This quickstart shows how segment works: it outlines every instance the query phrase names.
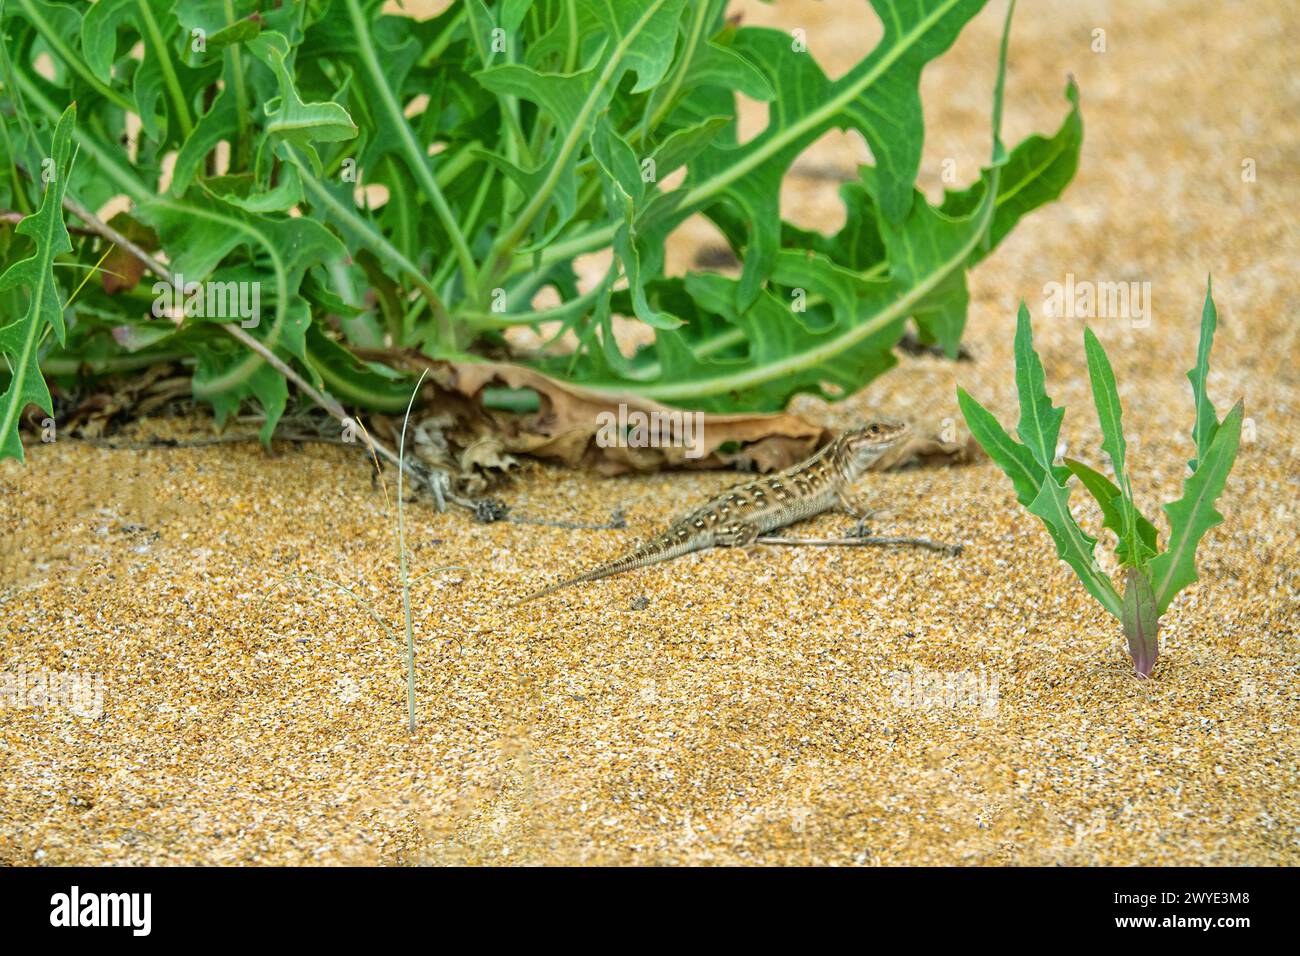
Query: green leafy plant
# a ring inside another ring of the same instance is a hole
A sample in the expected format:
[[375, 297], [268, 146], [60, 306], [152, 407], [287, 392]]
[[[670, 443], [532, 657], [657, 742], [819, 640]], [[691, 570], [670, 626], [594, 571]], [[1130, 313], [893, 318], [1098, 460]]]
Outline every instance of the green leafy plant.
[[[238, 0], [101, 0], [93, 4], [6, 0], [0, 4], [0, 150], [11, 175], [0, 178], [0, 207], [26, 219], [13, 234], [0, 224], [3, 402], [0, 454], [22, 455], [13, 430], [25, 403], [51, 409], [41, 378], [123, 371], [168, 359], [193, 366], [193, 391], [223, 419], [250, 397], [262, 404], [268, 436], [287, 403], [286, 368], [331, 400], [396, 414], [411, 386], [389, 357], [401, 349], [464, 362], [487, 356], [523, 363], [565, 381], [705, 410], [779, 410], [797, 392], [842, 398], [894, 365], [893, 349], [911, 320], [922, 341], [957, 352], [968, 302], [966, 275], [1026, 213], [1061, 194], [1076, 169], [1082, 135], [1077, 90], [1068, 86], [1069, 113], [1054, 136], [1031, 136], [1008, 152], [998, 138], [1007, 37], [1004, 31], [993, 108], [994, 149], [976, 181], [932, 204], [915, 188], [925, 128], [917, 84], [924, 66], [946, 50], [986, 0], [872, 0], [885, 32], [875, 48], [840, 78], [831, 81], [797, 36], [728, 22], [724, 0], [589, 3], [578, 0], [465, 0], [424, 22], [382, 13], [379, 0], [312, 0], [291, 4]], [[130, 279], [99, 284], [64, 311], [55, 264], [94, 263], [109, 241], [96, 222], [71, 246], [58, 208], [65, 199], [91, 211], [125, 199], [113, 226], [189, 283], [258, 285], [264, 311], [240, 338], [231, 314], [157, 316], [156, 293]], [[847, 222], [831, 236], [783, 222], [778, 199], [782, 181], [802, 151], [835, 128], [861, 134], [875, 159], [840, 190]], [[740, 263], [739, 274], [664, 275], [665, 240], [687, 218], [699, 215], [716, 225]], [[512, 327], [538, 328], [552, 342], [572, 332], [572, 351], [517, 352], [504, 335]], [[769, 124], [743, 144], [738, 138], [736, 92], [769, 104]], [[614, 339], [615, 316], [633, 317], [653, 330], [653, 340], [628, 357]], [[606, 250], [609, 264], [599, 282], [579, 287], [577, 257]], [[542, 289], [560, 304], [534, 307]], [[42, 181], [49, 160], [60, 175]]]
[[[1235, 460], [1244, 411], [1240, 400], [1220, 422], [1207, 393], [1209, 357], [1218, 318], [1210, 289], [1206, 291], [1196, 363], [1188, 373], [1196, 408], [1192, 436], [1196, 450], [1179, 499], [1163, 506], [1169, 523], [1169, 537], [1162, 550], [1155, 525], [1139, 511], [1134, 501], [1127, 448], [1115, 378], [1105, 351], [1089, 328], [1083, 333], [1087, 365], [1103, 439], [1102, 448], [1110, 460], [1115, 480], [1073, 458], [1056, 464], [1056, 447], [1065, 409], [1053, 406], [1046, 391], [1043, 366], [1033, 347], [1029, 310], [1021, 303], [1015, 341], [1015, 375], [1020, 407], [1017, 443], [985, 408], [959, 387], [958, 402], [971, 432], [992, 459], [1011, 479], [1019, 502], [1045, 523], [1059, 554], [1103, 607], [1121, 621], [1138, 676], [1149, 678], [1157, 660], [1159, 620], [1177, 593], [1196, 580], [1195, 552], [1206, 532], [1224, 519], [1214, 506]], [[1068, 476], [1074, 475], [1100, 508], [1104, 527], [1117, 535], [1115, 554], [1124, 578], [1123, 596], [1094, 559], [1096, 540], [1081, 529], [1070, 511]]]

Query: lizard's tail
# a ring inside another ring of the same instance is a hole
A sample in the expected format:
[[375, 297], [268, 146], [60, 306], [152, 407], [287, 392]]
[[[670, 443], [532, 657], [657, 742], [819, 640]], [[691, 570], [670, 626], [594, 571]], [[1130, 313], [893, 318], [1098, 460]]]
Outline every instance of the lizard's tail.
[[639, 552], [634, 552], [618, 560], [598, 567], [583, 574], [563, 580], [531, 593], [513, 602], [512, 606], [518, 606], [522, 604], [550, 594], [570, 586], [588, 582], [611, 576], [638, 566], [637, 560], [643, 556]]
[[598, 575], [591, 572], [560, 581], [544, 588], [532, 592], [512, 602], [511, 606], [515, 607], [550, 594], [567, 587], [593, 580], [616, 572], [611, 571]]
[[666, 549], [663, 542], [652, 541], [613, 561], [599, 566], [580, 575], [563, 580], [531, 593], [512, 602], [512, 608], [573, 585], [594, 581], [663, 560], [671, 558], [695, 549], [691, 544], [683, 543]]

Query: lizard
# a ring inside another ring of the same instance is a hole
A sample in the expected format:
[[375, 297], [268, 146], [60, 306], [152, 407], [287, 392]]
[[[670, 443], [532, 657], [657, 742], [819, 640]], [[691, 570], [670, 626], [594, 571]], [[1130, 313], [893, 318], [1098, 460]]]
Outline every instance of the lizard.
[[568, 578], [526, 595], [514, 602], [516, 606], [579, 583], [586, 583], [717, 546], [749, 547], [759, 536], [831, 510], [841, 510], [862, 521], [872, 512], [853, 491], [854, 482], [878, 459], [908, 433], [909, 425], [899, 421], [879, 420], [844, 433], [804, 462], [774, 475], [758, 478], [729, 488], [673, 523], [662, 533], [621, 556], [580, 575]]

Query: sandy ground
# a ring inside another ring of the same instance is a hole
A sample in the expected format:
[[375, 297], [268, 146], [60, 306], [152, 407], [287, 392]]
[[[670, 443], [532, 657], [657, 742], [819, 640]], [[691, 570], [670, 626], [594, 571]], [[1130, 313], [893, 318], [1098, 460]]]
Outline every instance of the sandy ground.
[[[475, 523], [464, 514], [410, 510], [417, 572], [453, 564], [417, 585], [419, 732], [405, 731], [404, 655], [357, 602], [310, 581], [264, 596], [280, 575], [305, 572], [345, 581], [395, 628], [399, 618], [391, 518], [359, 455], [326, 446], [110, 452], [70, 440], [33, 448], [28, 465], [0, 464], [0, 663], [7, 674], [97, 676], [102, 698], [0, 708], [0, 863], [473, 863], [1275, 864], [1300, 862], [1297, 762], [1297, 377], [1300, 13], [1292, 3], [1072, 3], [1021, 4], [1007, 89], [1007, 141], [1057, 125], [1067, 72], [1081, 85], [1087, 130], [1082, 169], [1063, 201], [1030, 217], [973, 277], [968, 364], [913, 359], [844, 404], [798, 403], [796, 410], [838, 428], [877, 410], [930, 420], [954, 415], [957, 383], [1014, 421], [1010, 346], [1015, 302], [1027, 299], [1072, 454], [1100, 458], [1081, 349], [1082, 319], [1041, 318], [1044, 284], [1075, 280], [1150, 282], [1151, 322], [1092, 321], [1116, 366], [1145, 510], [1175, 496], [1190, 446], [1190, 367], [1205, 276], [1212, 269], [1222, 318], [1210, 386], [1221, 411], [1244, 394], [1251, 424], [1200, 563], [1201, 579], [1170, 608], [1155, 682], [1134, 680], [1117, 626], [1083, 591], [992, 464], [873, 476], [867, 492], [895, 509], [877, 529], [965, 541], [964, 555], [817, 549], [703, 554], [510, 610], [505, 599], [608, 556], [658, 527], [665, 515], [735, 480], [719, 473], [608, 480], [532, 465], [501, 492], [521, 518], [598, 524], [625, 508], [625, 531]], [[987, 104], [1003, 4], [994, 2], [923, 80], [929, 132], [921, 183], [936, 196], [945, 158], [969, 181], [987, 150]], [[751, 20], [807, 29], [812, 48], [839, 73], [878, 35], [859, 0], [747, 5]], [[838, 216], [833, 184], [815, 170], [851, 168], [862, 145], [831, 136], [811, 153], [783, 199], [790, 216], [828, 228]], [[698, 236], [683, 235], [673, 255], [688, 262]], [[810, 530], [834, 533], [846, 519], [826, 516]], [[1092, 51], [1094, 28], [1106, 29], [1106, 53]]]

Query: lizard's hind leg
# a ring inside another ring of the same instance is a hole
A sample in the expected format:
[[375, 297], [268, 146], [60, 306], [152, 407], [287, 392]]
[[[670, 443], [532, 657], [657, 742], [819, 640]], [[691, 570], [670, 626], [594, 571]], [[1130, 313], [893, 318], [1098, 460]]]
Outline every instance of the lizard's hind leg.
[[759, 533], [758, 526], [749, 523], [736, 521], [717, 528], [713, 535], [717, 546], [747, 548], [753, 544]]

